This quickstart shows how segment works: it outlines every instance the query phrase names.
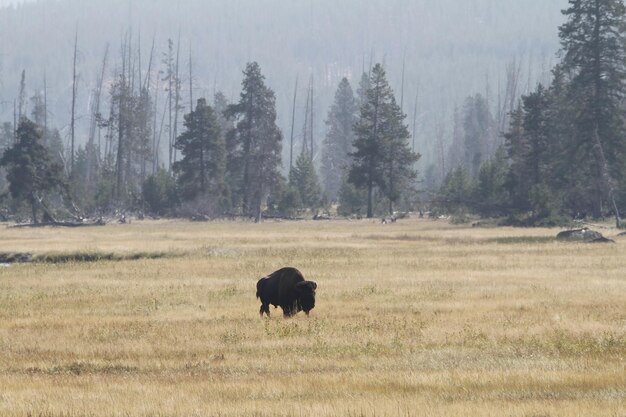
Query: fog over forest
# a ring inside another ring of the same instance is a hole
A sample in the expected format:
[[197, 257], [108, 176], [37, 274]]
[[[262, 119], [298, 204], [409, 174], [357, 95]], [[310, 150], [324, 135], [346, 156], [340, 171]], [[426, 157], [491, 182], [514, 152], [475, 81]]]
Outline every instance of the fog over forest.
[[[169, 38], [181, 44], [181, 73], [186, 75], [190, 49], [192, 53], [194, 96], [212, 98], [214, 91], [221, 90], [231, 102], [238, 98], [243, 69], [247, 61], [258, 61], [270, 87], [276, 92], [279, 125], [287, 137], [291, 126], [291, 105], [296, 76], [299, 80], [296, 132], [302, 131], [307, 86], [312, 76], [314, 85], [314, 133], [316, 142], [320, 143], [325, 133], [324, 121], [339, 81], [346, 75], [355, 91], [362, 72], [377, 62], [383, 62], [397, 97], [401, 101], [403, 58], [405, 62], [403, 109], [407, 116], [406, 123], [412, 129], [416, 95], [417, 105], [416, 141], [422, 169], [433, 160], [433, 133], [435, 125], [444, 125], [446, 138], [450, 138], [453, 111], [468, 95], [476, 93], [487, 95], [493, 112], [497, 112], [498, 95], [504, 94], [507, 65], [515, 60], [520, 73], [517, 95], [531, 91], [539, 80], [547, 80], [559, 48], [557, 28], [563, 21], [561, 11], [567, 4], [566, 0], [348, 0], [335, 1], [243, 0], [216, 1], [194, 0], [179, 1], [165, 0], [39, 0], [6, 7], [19, 2], [0, 1], [0, 52], [0, 121], [13, 120], [13, 104], [18, 94], [22, 69], [26, 71], [27, 97], [42, 91], [45, 72], [51, 124], [58, 127], [66, 141], [69, 135], [74, 34], [78, 31], [78, 117], [77, 140], [83, 144], [87, 135], [89, 120], [89, 105], [107, 42], [111, 49], [107, 75], [110, 83], [120, 56], [120, 45], [125, 34], [131, 34], [134, 43], [141, 42], [143, 65], [146, 69], [153, 36], [156, 43], [155, 72], [162, 69], [161, 61]], [[188, 112], [187, 88], [183, 87], [184, 112]]]

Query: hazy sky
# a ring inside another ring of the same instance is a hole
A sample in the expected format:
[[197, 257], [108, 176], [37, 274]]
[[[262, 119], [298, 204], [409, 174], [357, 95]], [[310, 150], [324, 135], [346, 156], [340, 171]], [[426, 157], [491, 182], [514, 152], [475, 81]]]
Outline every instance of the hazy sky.
[[[537, 81], [549, 82], [550, 70], [557, 60], [558, 27], [563, 21], [560, 11], [567, 6], [567, 0], [0, 0], [0, 5], [37, 2], [38, 6], [0, 13], [0, 122], [12, 119], [14, 102], [19, 86], [21, 73], [25, 70], [29, 97], [41, 90], [45, 73], [53, 122], [66, 135], [71, 101], [73, 40], [79, 30], [78, 89], [79, 137], [85, 137], [90, 101], [106, 45], [111, 46], [106, 77], [110, 81], [119, 62], [119, 44], [130, 29], [135, 52], [141, 39], [143, 50], [142, 59], [145, 72], [152, 36], [156, 37], [154, 73], [163, 69], [162, 58], [167, 49], [167, 40], [181, 38], [183, 72], [187, 67], [187, 51], [193, 51], [195, 96], [211, 97], [215, 89], [222, 90], [230, 101], [237, 100], [241, 85], [241, 70], [249, 60], [259, 61], [270, 87], [276, 92], [279, 123], [284, 132], [290, 131], [295, 78], [299, 76], [296, 122], [296, 132], [302, 130], [309, 79], [315, 79], [315, 139], [321, 141], [326, 129], [324, 120], [340, 78], [347, 76], [355, 89], [362, 73], [370, 63], [384, 62], [390, 82], [399, 96], [403, 90], [407, 121], [412, 127], [415, 114], [418, 146], [425, 155], [431, 149], [434, 126], [451, 120], [454, 109], [462, 105], [467, 95], [481, 93], [488, 96], [493, 108], [497, 104], [506, 82], [506, 70], [514, 65], [520, 73], [517, 95], [529, 92]], [[164, 103], [164, 90], [160, 86], [159, 107]]]
[[[28, 0], [0, 0], [0, 6], [7, 6], [9, 5], [21, 3]], [[33, 0], [29, 0], [31, 1]]]

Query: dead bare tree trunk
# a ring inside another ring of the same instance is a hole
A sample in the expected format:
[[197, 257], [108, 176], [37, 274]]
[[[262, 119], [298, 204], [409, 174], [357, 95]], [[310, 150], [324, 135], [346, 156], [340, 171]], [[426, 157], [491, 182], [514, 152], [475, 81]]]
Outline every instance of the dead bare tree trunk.
[[435, 133], [436, 137], [436, 148], [437, 152], [438, 162], [440, 166], [440, 179], [442, 183], [445, 178], [446, 174], [445, 157], [445, 147], [444, 143], [445, 131], [445, 124], [440, 120], [437, 124]]
[[71, 120], [70, 128], [71, 132], [70, 131], [71, 139], [70, 171], [72, 174], [74, 170], [75, 148], [75, 120], [76, 98], [76, 86], [77, 76], [76, 72], [77, 58], [77, 52], [78, 32], [76, 29], [75, 38], [74, 50], [73, 59], [73, 67], [72, 90]]
[[607, 187], [608, 191], [608, 197], [613, 208], [617, 229], [621, 228], [621, 220], [619, 210], [615, 198], [615, 190], [614, 181], [611, 175], [606, 157], [598, 132], [598, 126], [596, 121], [593, 135], [595, 144], [596, 152], [600, 165], [601, 173], [603, 181]]
[[314, 80], [313, 75], [311, 75], [310, 98], [310, 147], [311, 153], [310, 157], [312, 163], [313, 162], [314, 156]]
[[[105, 75], [108, 57], [109, 45], [107, 43], [105, 50], [95, 92], [95, 95], [92, 104], [91, 118], [90, 122], [88, 154], [87, 163], [87, 180], [88, 184], [91, 184], [94, 176], [92, 163], [93, 155], [95, 148], [95, 134], [98, 123], [98, 120], [100, 116], [100, 110], [102, 89]], [[100, 152], [99, 147], [97, 152]]]
[[37, 210], [36, 203], [37, 200], [35, 196], [34, 192], [32, 192], [30, 198], [31, 209], [33, 224], [38, 224], [37, 214]]
[[192, 54], [191, 45], [190, 43], [189, 54], [189, 95], [190, 103], [189, 112], [193, 111], [194, 106], [193, 99], [193, 82], [192, 61]]
[[[154, 97], [154, 103], [151, 116], [152, 124], [152, 161], [152, 174], [155, 174], [156, 170], [155, 159], [156, 149], [155, 151], [156, 141], [157, 113], [157, 106], [159, 91], [159, 78], [157, 75]], [[148, 68], [143, 88], [149, 93], [152, 85], [152, 68], [154, 63], [155, 45], [155, 36], [153, 36]], [[144, 159], [148, 159], [148, 152], [146, 152]]]
[[168, 49], [166, 57], [167, 77], [164, 81], [167, 81], [167, 88], [168, 94], [167, 98], [168, 122], [168, 171], [171, 171], [172, 167], [173, 151], [172, 127], [173, 113], [173, 86], [174, 82], [173, 77], [173, 41], [168, 38]]
[[[157, 141], [157, 133], [158, 111], [159, 83], [160, 79], [157, 77], [155, 89], [153, 113], [153, 138], [152, 142], [153, 144], [152, 149], [153, 153], [152, 162], [153, 160], [152, 174], [155, 175], [158, 168], [159, 156], [160, 132], [159, 135], [159, 141]], [[162, 129], [162, 123], [161, 125], [161, 131]]]
[[415, 152], [416, 146], [416, 136], [417, 134], [416, 129], [417, 123], [419, 92], [419, 83], [418, 86], [415, 98], [413, 117], [412, 141], [412, 151]]
[[500, 131], [503, 132], [506, 130], [509, 118], [509, 114], [514, 110], [516, 105], [520, 74], [521, 74], [521, 59], [518, 65], [516, 57], [512, 61], [506, 64], [506, 81], [504, 97], [502, 101], [500, 99], [500, 91], [498, 98], [499, 127]]
[[305, 103], [305, 118], [303, 128], [302, 148], [301, 153], [308, 153], [309, 149], [308, 148], [308, 130], [309, 122], [308, 120], [309, 114], [310, 96], [311, 90], [310, 91], [310, 84], [307, 89], [307, 97]]
[[295, 114], [296, 101], [297, 97], [298, 80], [298, 76], [296, 76], [295, 88], [294, 89], [294, 94], [292, 110], [291, 132], [290, 139], [290, 172], [293, 167], [293, 159], [294, 137]]
[[404, 101], [404, 97], [405, 77], [406, 57], [406, 48], [405, 48], [403, 56], [402, 70], [401, 83], [400, 105], [401, 113], [404, 113], [403, 109]]
[[48, 144], [48, 122], [47, 118], [48, 114], [47, 99], [47, 82], [46, 71], [44, 70], [43, 88], [44, 104], [44, 124], [43, 141], [45, 146], [49, 145]]
[[24, 115], [25, 99], [25, 94], [26, 96], [25, 89], [26, 89], [25, 84], [25, 80], [26, 74], [25, 70], [23, 70], [21, 76], [19, 93], [18, 98], [18, 102], [17, 123], [18, 123]]
[[17, 141], [18, 118], [17, 113], [17, 100], [14, 99], [13, 104], [13, 143], [14, 145]]
[[[177, 47], [176, 59], [175, 72], [175, 100], [174, 115], [173, 138], [173, 144], [175, 144], [177, 138], [178, 118], [180, 109], [181, 111], [180, 100], [181, 84], [179, 76], [180, 50], [180, 31], [179, 33]], [[177, 149], [174, 147], [173, 161], [176, 162], [177, 158]]]
[[117, 125], [118, 142], [116, 164], [116, 177], [115, 198], [119, 204], [122, 198], [124, 181], [124, 169], [125, 143], [126, 127], [128, 114], [126, 114], [128, 87], [128, 82], [126, 72], [128, 67], [130, 71], [130, 64], [127, 60], [127, 47], [128, 37], [126, 37], [121, 49], [122, 61], [122, 68], [118, 82], [118, 86]]

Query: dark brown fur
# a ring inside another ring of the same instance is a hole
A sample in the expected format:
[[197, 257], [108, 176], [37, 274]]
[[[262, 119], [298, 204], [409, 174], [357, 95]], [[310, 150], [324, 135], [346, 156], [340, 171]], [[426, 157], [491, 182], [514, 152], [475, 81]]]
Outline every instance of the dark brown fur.
[[315, 291], [317, 287], [316, 283], [312, 281], [306, 281], [301, 272], [295, 268], [287, 267], [276, 271], [266, 277], [260, 279], [257, 283], [257, 290], [256, 295], [261, 301], [260, 315], [266, 314], [270, 316], [269, 305], [280, 306], [285, 317], [290, 317], [296, 314], [300, 311], [304, 311], [308, 315], [310, 310], [315, 307]]

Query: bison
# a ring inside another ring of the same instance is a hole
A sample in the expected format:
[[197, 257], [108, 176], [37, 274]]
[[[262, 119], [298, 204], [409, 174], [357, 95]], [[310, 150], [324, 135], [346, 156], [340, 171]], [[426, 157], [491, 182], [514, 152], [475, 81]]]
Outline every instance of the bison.
[[262, 318], [265, 312], [269, 318], [270, 312], [269, 305], [280, 306], [285, 317], [290, 317], [303, 310], [308, 315], [315, 305], [315, 291], [317, 287], [316, 283], [312, 281], [306, 281], [301, 272], [295, 268], [289, 267], [285, 267], [274, 272], [266, 277], [260, 279], [257, 283], [257, 290], [256, 295], [261, 301], [260, 314]]

